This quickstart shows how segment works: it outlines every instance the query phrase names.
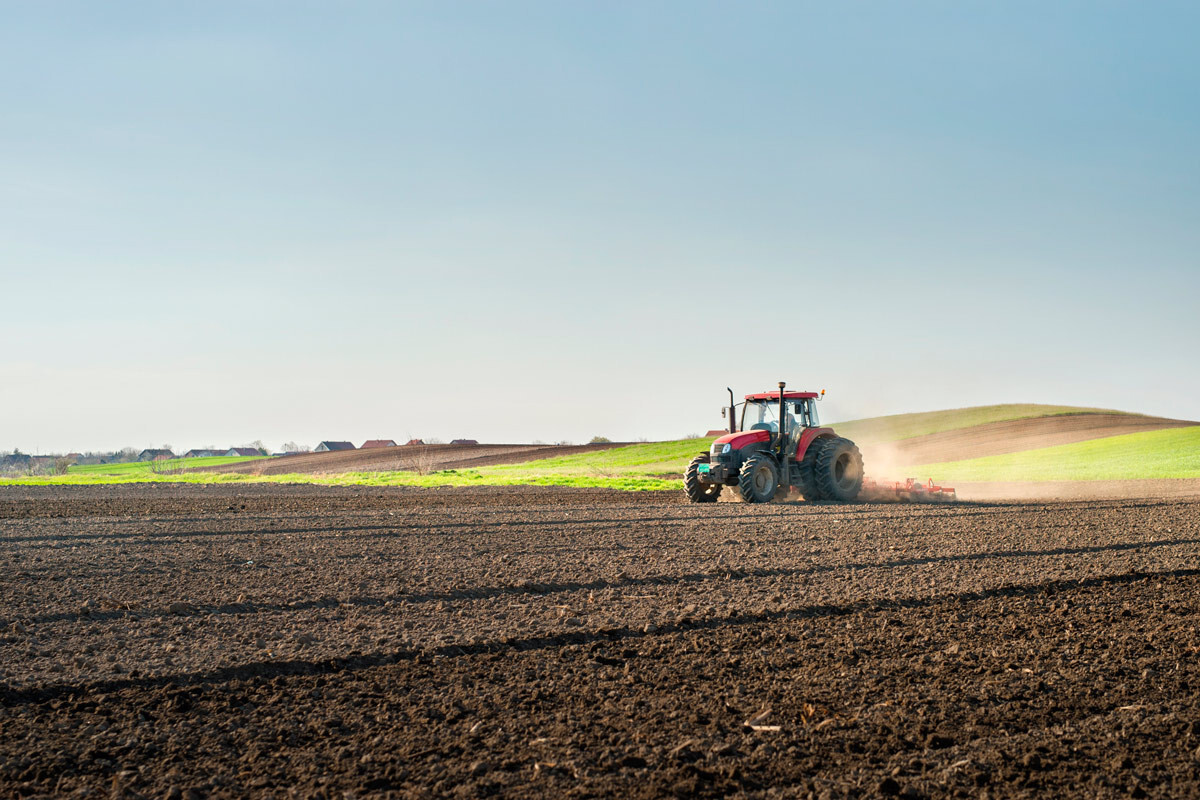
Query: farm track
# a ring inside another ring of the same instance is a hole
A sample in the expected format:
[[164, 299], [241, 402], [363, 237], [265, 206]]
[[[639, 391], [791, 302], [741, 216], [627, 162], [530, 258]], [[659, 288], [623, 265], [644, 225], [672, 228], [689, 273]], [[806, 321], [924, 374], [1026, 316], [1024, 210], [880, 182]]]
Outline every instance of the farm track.
[[0, 796], [330, 796], [765, 796], [1185, 796], [1200, 793], [1200, 629], [1200, 497], [934, 506], [848, 505], [690, 506], [671, 494], [543, 489], [390, 490], [278, 486], [133, 486], [120, 488], [12, 487], [0, 496]]

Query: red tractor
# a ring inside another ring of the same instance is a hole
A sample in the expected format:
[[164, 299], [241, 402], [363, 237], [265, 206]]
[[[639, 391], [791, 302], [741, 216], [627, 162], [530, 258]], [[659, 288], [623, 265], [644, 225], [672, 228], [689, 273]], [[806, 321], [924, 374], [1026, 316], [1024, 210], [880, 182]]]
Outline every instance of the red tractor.
[[795, 489], [807, 500], [852, 501], [858, 496], [863, 484], [863, 463], [859, 449], [851, 440], [838, 437], [832, 428], [820, 427], [816, 406], [819, 394], [811, 392], [785, 392], [785, 383], [780, 381], [778, 390], [746, 395], [738, 424], [737, 406], [730, 389], [729, 432], [716, 440], [710, 450], [693, 459], [685, 472], [684, 489], [691, 502], [715, 502], [726, 485], [734, 488], [746, 502], [764, 503]]

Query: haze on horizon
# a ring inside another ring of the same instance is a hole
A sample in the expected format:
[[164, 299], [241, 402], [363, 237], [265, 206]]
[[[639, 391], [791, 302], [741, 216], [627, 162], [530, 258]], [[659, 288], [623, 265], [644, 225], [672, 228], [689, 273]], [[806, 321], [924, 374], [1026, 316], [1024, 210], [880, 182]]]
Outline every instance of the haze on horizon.
[[0, 3], [0, 277], [4, 342], [0, 355], [0, 450], [83, 451], [171, 443], [178, 447], [423, 436], [501, 441], [673, 438], [718, 427], [727, 385], [740, 394], [775, 385], [827, 390], [825, 420], [1005, 402], [1073, 404], [1200, 419], [1200, 225], [1200, 9], [1189, 3], [767, 3], [736, 7], [713, 3], [115, 3]]

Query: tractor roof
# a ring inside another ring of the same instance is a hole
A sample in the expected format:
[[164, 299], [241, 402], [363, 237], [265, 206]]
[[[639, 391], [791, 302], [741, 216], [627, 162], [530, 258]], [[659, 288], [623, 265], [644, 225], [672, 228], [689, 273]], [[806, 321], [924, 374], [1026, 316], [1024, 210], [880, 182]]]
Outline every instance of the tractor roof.
[[[764, 392], [746, 395], [744, 399], [748, 401], [769, 400], [779, 401], [779, 390]], [[807, 392], [785, 391], [783, 395], [785, 400], [789, 400], [811, 398], [816, 398], [820, 395], [814, 392]]]

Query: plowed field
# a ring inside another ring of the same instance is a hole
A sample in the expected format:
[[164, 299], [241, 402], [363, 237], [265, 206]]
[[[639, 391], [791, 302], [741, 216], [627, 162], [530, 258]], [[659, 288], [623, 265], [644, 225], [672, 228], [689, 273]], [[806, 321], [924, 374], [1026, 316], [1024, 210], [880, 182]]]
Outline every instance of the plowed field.
[[1010, 453], [1132, 433], [1170, 428], [1196, 426], [1197, 422], [1131, 415], [1090, 413], [1039, 417], [995, 422], [880, 444], [864, 443], [865, 458], [886, 464], [906, 465], [927, 464], [976, 458]]
[[518, 463], [619, 447], [620, 443], [580, 445], [529, 445], [511, 444], [489, 445], [420, 445], [300, 454], [197, 469], [203, 471], [265, 475], [392, 471], [397, 470], [429, 471], [467, 468], [499, 464]]
[[638, 797], [743, 795], [753, 797], [1182, 797], [1200, 794], [1200, 497], [932, 506], [788, 504], [692, 506], [679, 495], [555, 489], [384, 490], [257, 486], [15, 487], [0, 494], [0, 796]]

